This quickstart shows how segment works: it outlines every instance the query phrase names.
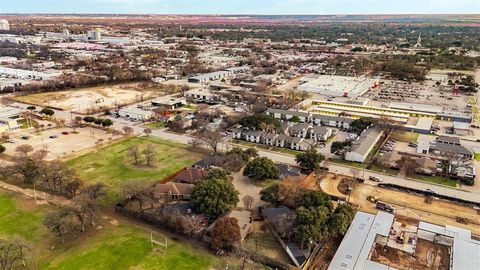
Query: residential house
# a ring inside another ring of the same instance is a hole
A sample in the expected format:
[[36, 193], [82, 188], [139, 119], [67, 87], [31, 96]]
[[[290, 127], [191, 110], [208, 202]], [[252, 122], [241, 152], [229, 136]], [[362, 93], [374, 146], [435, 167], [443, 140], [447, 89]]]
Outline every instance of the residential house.
[[328, 139], [332, 134], [332, 129], [324, 126], [316, 126], [310, 129], [310, 138], [317, 142], [319, 141], [324, 142], [328, 140]]
[[208, 172], [207, 170], [196, 168], [187, 168], [174, 177], [173, 181], [180, 183], [195, 184], [203, 180], [207, 176]]
[[275, 146], [278, 147], [282, 147], [280, 148], [287, 147], [287, 138], [289, 137], [283, 134], [279, 134], [275, 139]]
[[158, 183], [153, 186], [153, 197], [157, 199], [165, 199], [168, 195], [168, 199], [175, 201], [190, 200], [190, 198], [194, 185], [190, 184], [170, 182], [165, 183]]
[[297, 177], [301, 175], [301, 170], [299, 167], [293, 166], [286, 164], [280, 163], [276, 165], [279, 172], [279, 179], [282, 179], [280, 180], [290, 177]]
[[263, 137], [263, 141], [265, 145], [274, 146], [276, 145], [276, 138], [280, 135], [273, 133], [265, 133]]
[[242, 137], [247, 141], [255, 143], [260, 143], [263, 132], [259, 131], [249, 130], [242, 132]]
[[320, 125], [334, 127], [345, 129], [350, 129], [351, 124], [355, 119], [350, 118], [341, 116], [326, 115], [318, 114], [313, 114], [312, 117], [312, 122], [316, 125]]
[[241, 128], [235, 128], [231, 129], [232, 134], [232, 138], [235, 139], [241, 139], [242, 137], [242, 133], [243, 129]]
[[294, 125], [290, 129], [290, 135], [294, 137], [307, 138], [309, 133], [309, 131], [312, 127], [310, 124], [302, 123]]
[[442, 170], [438, 168], [436, 163], [432, 159], [424, 157], [415, 160], [417, 167], [415, 168], [415, 172], [421, 174], [428, 175], [432, 175], [432, 176], [441, 171]]
[[299, 137], [288, 137], [286, 141], [287, 143], [288, 148], [299, 151], [305, 151], [311, 148], [315, 143], [314, 141], [310, 139], [306, 139]]
[[284, 206], [274, 208], [272, 207], [267, 207], [261, 210], [261, 213], [270, 227], [275, 233], [274, 234], [277, 239], [288, 255], [294, 264], [301, 269], [304, 264], [307, 260], [307, 254], [300, 247], [297, 242], [292, 242], [288, 241], [293, 230], [293, 224], [290, 229], [289, 226], [284, 221], [289, 219], [293, 220], [295, 215], [293, 211], [288, 208]]
[[267, 109], [266, 114], [278, 119], [283, 120], [288, 120], [294, 117], [294, 116], [298, 117], [300, 123], [305, 123], [311, 122], [311, 117], [310, 113], [301, 111], [296, 111], [284, 110], [278, 109], [271, 108]]
[[[247, 210], [232, 210], [227, 214], [224, 216], [228, 217], [232, 217], [237, 219], [238, 220], [238, 224], [240, 228], [240, 242], [243, 242], [246, 237], [250, 232], [252, 224], [253, 219], [251, 215], [251, 212]], [[216, 221], [215, 221], [207, 228], [203, 237], [203, 240], [208, 243], [211, 242], [211, 237]]]

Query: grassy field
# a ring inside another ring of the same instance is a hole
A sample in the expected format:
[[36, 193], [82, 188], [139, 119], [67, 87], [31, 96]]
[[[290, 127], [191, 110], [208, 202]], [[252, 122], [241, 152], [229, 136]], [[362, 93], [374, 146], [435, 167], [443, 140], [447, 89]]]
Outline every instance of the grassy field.
[[394, 131], [389, 138], [391, 140], [393, 140], [407, 143], [412, 142], [417, 142], [419, 135], [418, 133], [414, 133], [405, 131], [400, 131], [396, 130], [398, 131]]
[[332, 159], [328, 159], [328, 162], [336, 163], [339, 164], [353, 167], [357, 168], [364, 169], [367, 167], [367, 164], [355, 162], [347, 161], [342, 159], [330, 158]]
[[[100, 270], [114, 269], [118, 270], [125, 269], [215, 269], [225, 268], [225, 261], [211, 255], [206, 250], [178, 240], [168, 239], [168, 250], [166, 254], [158, 247], [152, 248], [149, 241], [150, 237], [150, 231], [132, 224], [123, 219], [116, 219], [100, 213], [97, 223], [103, 226], [102, 230], [91, 229], [77, 238], [63, 244], [52, 234], [46, 230], [42, 224], [43, 217], [48, 211], [56, 209], [49, 205], [37, 205], [31, 200], [16, 194], [0, 190], [0, 238], [6, 238], [18, 236], [26, 240], [33, 249], [33, 258], [26, 269], [93, 269]], [[155, 232], [153, 237], [157, 240], [163, 240], [165, 236]]]
[[25, 129], [29, 127], [29, 123], [30, 124], [30, 128], [31, 127], [35, 126], [39, 124], [36, 120], [32, 119], [31, 118], [30, 123], [26, 122], [28, 121], [24, 119], [20, 120], [17, 121], [17, 122], [20, 126], [21, 129]]
[[165, 127], [165, 124], [162, 122], [151, 122], [153, 123], [148, 123], [143, 126], [153, 129], [159, 129]]
[[[154, 182], [184, 167], [192, 164], [201, 159], [203, 155], [187, 150], [189, 146], [170, 142], [150, 137], [132, 137], [76, 158], [67, 161], [67, 163], [76, 173], [81, 178], [88, 183], [101, 182], [112, 188], [118, 188], [125, 182], [129, 180], [145, 180]], [[138, 145], [140, 149], [144, 149], [149, 144], [155, 145], [156, 157], [153, 167], [148, 167], [142, 159], [139, 165], [135, 165], [133, 161], [128, 155], [128, 148], [133, 145]]]
[[432, 183], [437, 184], [453, 187], [456, 187], [457, 181], [440, 176], [430, 176], [424, 175], [416, 174], [412, 176], [412, 178], [423, 181]]
[[376, 164], [372, 164], [369, 168], [369, 170], [385, 173], [391, 175], [398, 175], [400, 171], [398, 170], [383, 167]]
[[480, 153], [475, 153], [474, 158], [476, 161], [480, 161]]

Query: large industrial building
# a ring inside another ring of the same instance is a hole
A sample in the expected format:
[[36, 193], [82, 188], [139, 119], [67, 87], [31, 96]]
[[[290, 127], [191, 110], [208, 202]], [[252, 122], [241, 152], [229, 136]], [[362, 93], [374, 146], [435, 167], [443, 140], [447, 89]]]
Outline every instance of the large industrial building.
[[357, 97], [362, 95], [374, 86], [379, 81], [376, 79], [365, 77], [350, 77], [346, 76], [326, 75], [322, 75], [315, 78], [303, 78], [302, 80], [304, 83], [299, 86], [298, 90], [327, 96], [348, 97]]
[[442, 226], [433, 224], [402, 216], [379, 211], [376, 215], [358, 211], [355, 217], [329, 266], [328, 270], [387, 270], [408, 269], [412, 270], [433, 269], [468, 270], [480, 269], [480, 241], [474, 240], [469, 230], [448, 225]]

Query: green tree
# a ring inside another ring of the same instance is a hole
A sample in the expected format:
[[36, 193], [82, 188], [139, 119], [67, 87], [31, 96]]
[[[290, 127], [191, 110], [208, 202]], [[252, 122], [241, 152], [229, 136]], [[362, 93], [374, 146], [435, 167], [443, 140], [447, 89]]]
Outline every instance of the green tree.
[[199, 212], [207, 215], [211, 218], [215, 218], [225, 213], [237, 205], [239, 201], [238, 194], [231, 182], [223, 179], [207, 179], [195, 185], [192, 192], [191, 199], [194, 208]]
[[274, 184], [260, 191], [261, 199], [263, 201], [272, 203], [274, 205], [279, 205], [281, 202], [282, 201], [280, 197], [280, 185], [277, 183]]
[[335, 210], [333, 214], [329, 223], [330, 225], [330, 231], [332, 236], [334, 236], [345, 235], [350, 225], [353, 220], [355, 215], [355, 211], [354, 210], [350, 205], [344, 204], [343, 205], [339, 205]]
[[275, 178], [278, 178], [278, 169], [274, 162], [268, 158], [264, 157], [258, 157], [248, 163], [245, 168], [243, 174], [247, 176], [256, 180], [263, 180]]
[[42, 114], [44, 114], [50, 116], [54, 115], [55, 112], [51, 109], [49, 108], [44, 108], [39, 112]]
[[256, 130], [272, 131], [280, 127], [280, 121], [272, 116], [265, 114], [256, 114], [254, 115], [248, 116], [242, 119], [241, 119], [239, 123], [244, 127], [245, 127]]
[[295, 115], [295, 116], [292, 117], [288, 120], [291, 122], [297, 123], [300, 122], [300, 118], [299, 117]]
[[296, 213], [298, 225], [297, 229], [298, 231], [298, 235], [303, 242], [310, 241], [318, 242], [327, 239], [330, 235], [329, 219], [331, 214], [331, 210], [328, 207], [321, 206], [317, 207], [313, 207], [309, 208], [304, 207], [300, 207], [296, 209]]
[[101, 125], [104, 127], [109, 127], [113, 125], [113, 121], [109, 119], [104, 119], [103, 121], [102, 119]]
[[227, 172], [223, 169], [219, 168], [214, 168], [209, 171], [205, 179], [219, 179], [228, 180], [228, 176]]
[[301, 206], [308, 208], [321, 207], [319, 206], [325, 207], [331, 210], [333, 210], [333, 206], [331, 202], [331, 199], [329, 195], [321, 191], [315, 190], [303, 190], [296, 199], [295, 203], [297, 207], [303, 207]]
[[300, 153], [296, 155], [295, 159], [298, 165], [306, 169], [311, 171], [312, 170], [318, 169], [320, 166], [320, 164], [325, 158], [322, 154], [317, 152], [316, 149], [312, 148], [304, 152]]
[[237, 243], [241, 240], [240, 228], [238, 224], [238, 220], [233, 217], [225, 217], [218, 220], [215, 224], [212, 233], [212, 239], [211, 244], [214, 249], [230, 249]]
[[96, 118], [91, 116], [86, 116], [82, 119], [87, 123], [91, 123], [95, 122]]
[[5, 146], [1, 145], [0, 146], [0, 153], [4, 153], [6, 149]]
[[228, 150], [227, 155], [233, 155], [235, 154], [241, 157], [244, 162], [247, 162], [251, 160], [251, 158], [255, 158], [258, 157], [258, 151], [254, 148], [249, 148], [245, 150], [239, 147], [233, 147], [229, 152]]

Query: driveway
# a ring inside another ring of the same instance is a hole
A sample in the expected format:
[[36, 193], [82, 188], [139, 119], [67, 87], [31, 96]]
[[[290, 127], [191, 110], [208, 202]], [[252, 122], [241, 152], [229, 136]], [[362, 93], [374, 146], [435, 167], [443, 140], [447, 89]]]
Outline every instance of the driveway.
[[240, 201], [238, 202], [237, 207], [241, 208], [245, 207], [242, 201], [242, 198], [247, 195], [253, 196], [254, 200], [251, 207], [252, 209], [256, 209], [257, 207], [262, 205], [266, 203], [260, 199], [260, 194], [261, 188], [254, 185], [252, 183], [251, 179], [245, 176], [243, 176], [243, 168], [241, 171], [232, 175], [233, 177], [233, 184], [239, 193], [239, 197]]

